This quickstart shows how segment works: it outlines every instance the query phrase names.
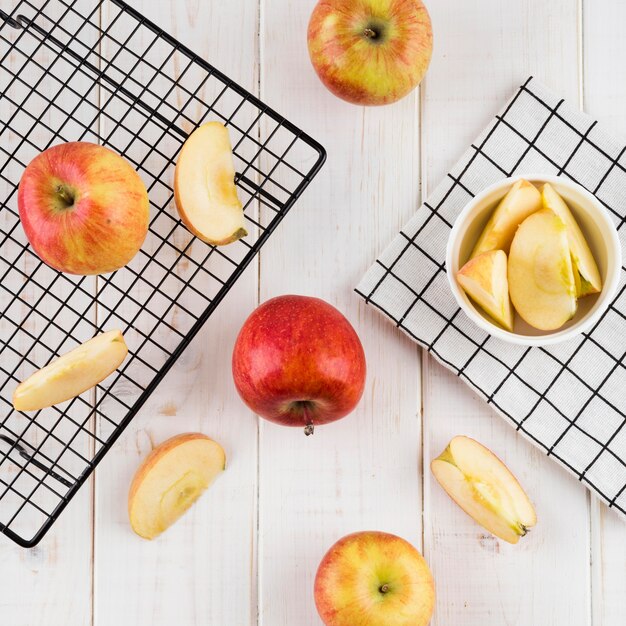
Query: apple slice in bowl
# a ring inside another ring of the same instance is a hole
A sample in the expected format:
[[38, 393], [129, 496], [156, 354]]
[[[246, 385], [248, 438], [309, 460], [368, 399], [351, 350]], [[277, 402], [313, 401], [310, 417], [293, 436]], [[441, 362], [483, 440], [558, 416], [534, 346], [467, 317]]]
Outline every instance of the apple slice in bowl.
[[25, 411], [39, 410], [71, 399], [92, 388], [106, 378], [118, 368], [126, 357], [128, 350], [121, 331], [112, 330], [96, 336], [61, 356], [33, 374], [19, 385], [13, 395], [13, 405], [16, 410]]

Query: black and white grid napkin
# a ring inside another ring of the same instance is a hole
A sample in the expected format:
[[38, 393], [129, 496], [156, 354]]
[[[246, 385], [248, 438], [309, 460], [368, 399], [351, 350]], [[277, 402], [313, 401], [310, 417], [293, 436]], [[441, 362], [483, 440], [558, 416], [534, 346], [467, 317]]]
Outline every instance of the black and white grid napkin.
[[447, 239], [456, 217], [471, 198], [496, 181], [517, 173], [539, 172], [564, 176], [586, 187], [606, 207], [617, 226], [623, 249], [626, 241], [626, 145], [587, 115], [568, 105], [531, 77], [476, 141], [360, 281], [356, 291], [481, 395], [534, 443], [563, 464], [610, 505], [626, 515], [626, 271], [623, 267], [618, 294], [608, 310], [589, 333], [549, 348], [532, 348], [504, 343], [474, 325], [458, 307], [447, 282], [445, 263]]

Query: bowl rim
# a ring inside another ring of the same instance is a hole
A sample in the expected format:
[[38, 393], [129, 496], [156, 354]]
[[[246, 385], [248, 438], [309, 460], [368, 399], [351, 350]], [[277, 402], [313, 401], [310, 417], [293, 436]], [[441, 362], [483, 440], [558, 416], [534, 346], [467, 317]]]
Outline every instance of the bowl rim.
[[[622, 266], [622, 249], [617, 230], [607, 210], [594, 195], [581, 185], [564, 177], [551, 174], [526, 173], [504, 178], [488, 186], [472, 198], [464, 207], [456, 218], [448, 237], [446, 252], [446, 273], [452, 293], [458, 305], [473, 322], [491, 335], [508, 343], [529, 346], [549, 346], [566, 341], [588, 330], [604, 315], [613, 300], [619, 284]], [[524, 335], [508, 331], [483, 317], [476, 309], [459, 285], [452, 271], [454, 246], [465, 228], [468, 215], [489, 195], [499, 190], [511, 186], [521, 178], [536, 183], [552, 183], [568, 188], [583, 197], [591, 208], [595, 220], [602, 221], [605, 227], [601, 230], [609, 233], [609, 241], [605, 240], [610, 259], [613, 255], [613, 261], [608, 263], [605, 282], [599, 297], [599, 305], [574, 325], [564, 330], [559, 330], [545, 335], [535, 336]]]

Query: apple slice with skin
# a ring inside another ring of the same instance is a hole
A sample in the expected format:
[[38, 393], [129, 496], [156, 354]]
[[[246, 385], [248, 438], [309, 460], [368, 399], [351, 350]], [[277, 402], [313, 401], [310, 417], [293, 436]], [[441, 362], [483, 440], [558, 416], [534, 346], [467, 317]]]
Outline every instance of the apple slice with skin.
[[205, 435], [198, 433], [188, 433], [173, 437], [154, 448], [138, 469], [131, 484], [128, 500], [128, 511], [131, 525], [136, 534], [147, 539], [154, 539], [182, 516], [225, 468], [225, 453], [220, 445]]
[[512, 240], [518, 227], [528, 216], [542, 208], [541, 195], [537, 188], [529, 182], [523, 179], [516, 182], [498, 205], [485, 227], [473, 250], [470, 259], [488, 251], [499, 249], [508, 254]]
[[460, 285], [471, 299], [477, 304], [499, 324], [508, 330], [512, 332], [514, 319], [508, 290], [507, 267], [507, 255], [501, 250], [494, 250], [482, 254], [468, 261], [457, 274], [457, 279]]
[[227, 128], [218, 122], [209, 122], [202, 125], [191, 134], [183, 145], [176, 164], [174, 185], [175, 201], [181, 218], [187, 227], [195, 236], [212, 245], [227, 245], [247, 235], [242, 207], [234, 182], [235, 171], [231, 144]]
[[437, 481], [454, 501], [479, 524], [496, 536], [512, 544], [517, 543], [537, 521], [535, 509], [520, 484], [503, 462], [487, 448], [473, 439], [465, 436], [457, 436], [452, 439], [442, 454], [431, 463], [431, 469]]
[[566, 226], [568, 239], [570, 248], [577, 289], [577, 293], [579, 297], [594, 293], [599, 293], [602, 288], [602, 280], [596, 262], [585, 238], [576, 220], [564, 200], [548, 182], [542, 187], [542, 198], [544, 208], [552, 211], [561, 219]]
[[124, 360], [129, 351], [120, 330], [111, 330], [95, 337], [61, 356], [33, 374], [16, 388], [13, 397], [13, 405], [16, 410], [23, 411], [39, 410], [57, 404], [75, 397], [98, 384], [116, 370]]
[[543, 209], [527, 218], [519, 227], [511, 246], [508, 264], [508, 277], [511, 300], [518, 314], [529, 324], [535, 328], [548, 331], [558, 329], [575, 315], [577, 308], [576, 287], [566, 227], [562, 220], [551, 211]]

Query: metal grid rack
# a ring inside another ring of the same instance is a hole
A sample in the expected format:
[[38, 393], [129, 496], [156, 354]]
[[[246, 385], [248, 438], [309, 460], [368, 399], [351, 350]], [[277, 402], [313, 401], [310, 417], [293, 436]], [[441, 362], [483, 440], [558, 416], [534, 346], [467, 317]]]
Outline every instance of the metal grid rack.
[[[322, 146], [120, 0], [21, 0], [9, 14], [0, 10], [0, 531], [25, 548], [38, 543], [213, 311], [326, 160]], [[58, 273], [40, 261], [29, 246], [18, 219], [16, 191], [23, 169], [35, 155], [55, 143], [80, 140], [100, 143], [120, 153], [134, 165], [148, 187], [151, 207], [150, 232], [141, 250], [126, 268], [98, 277], [77, 277]], [[223, 248], [214, 248], [193, 237], [179, 221], [173, 201], [172, 178], [177, 153], [191, 130], [206, 120], [219, 120], [228, 126], [234, 148], [237, 183], [250, 233], [248, 237]], [[26, 415], [13, 410], [10, 397], [18, 383], [36, 369], [99, 332], [119, 327], [131, 350], [122, 368], [91, 392], [49, 409]]]

